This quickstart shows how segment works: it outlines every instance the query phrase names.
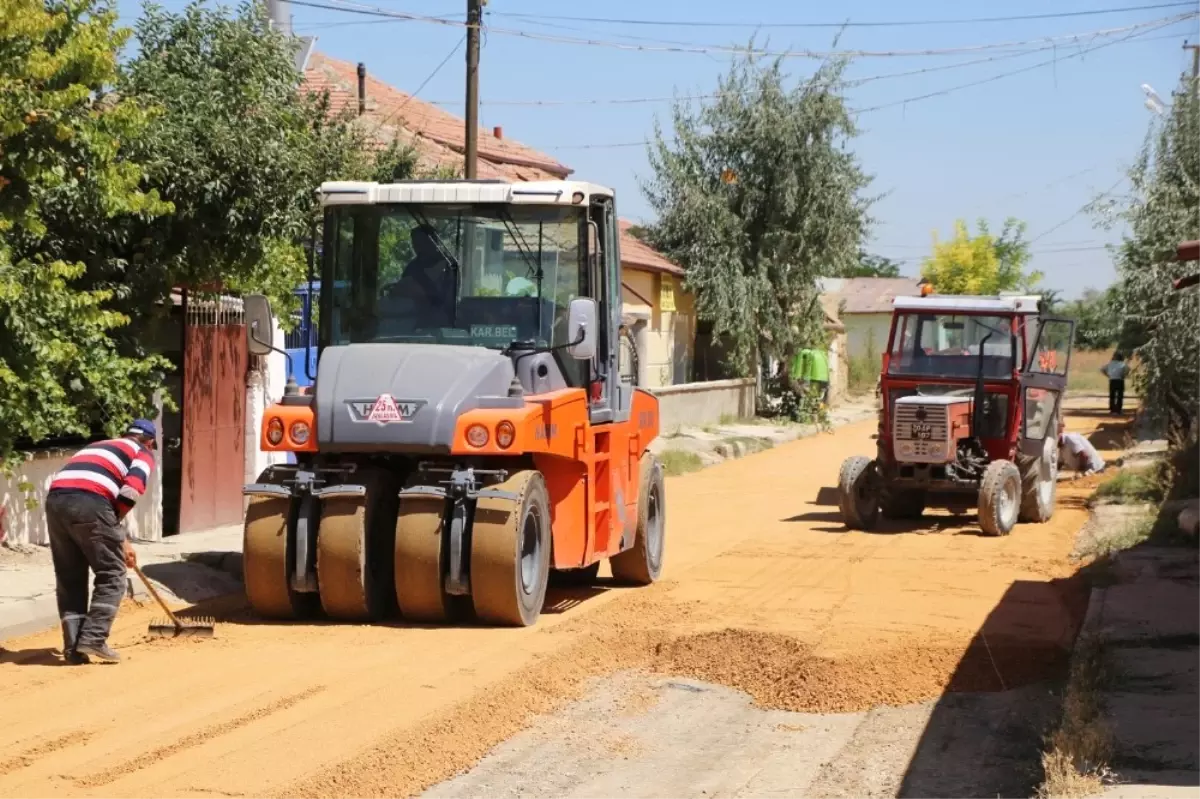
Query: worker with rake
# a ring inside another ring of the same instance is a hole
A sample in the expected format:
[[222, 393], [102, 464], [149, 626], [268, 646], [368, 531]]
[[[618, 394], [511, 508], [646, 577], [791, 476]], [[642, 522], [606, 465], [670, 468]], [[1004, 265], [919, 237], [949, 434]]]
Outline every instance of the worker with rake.
[[[94, 443], [76, 453], [52, 479], [45, 505], [56, 584], [57, 603], [62, 628], [64, 661], [74, 665], [89, 663], [92, 658], [105, 663], [118, 663], [121, 656], [106, 643], [126, 588], [126, 568], [137, 564], [134, 552], [120, 524], [145, 491], [154, 466], [155, 424], [144, 419], [133, 422], [122, 437]], [[90, 609], [88, 603], [88, 568], [96, 574]]]

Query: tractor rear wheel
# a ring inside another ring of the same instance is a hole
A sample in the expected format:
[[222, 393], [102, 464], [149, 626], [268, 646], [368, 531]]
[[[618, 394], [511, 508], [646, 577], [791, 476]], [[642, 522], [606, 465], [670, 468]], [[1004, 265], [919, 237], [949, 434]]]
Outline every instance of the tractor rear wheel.
[[448, 618], [448, 598], [443, 591], [443, 580], [446, 568], [443, 540], [445, 499], [437, 496], [406, 495], [401, 497], [396, 526], [393, 557], [396, 597], [402, 618], [416, 622], [441, 622]]
[[243, 572], [246, 595], [252, 610], [263, 618], [284, 619], [297, 619], [311, 617], [320, 609], [315, 595], [292, 591], [291, 581], [295, 560], [294, 532], [297, 509], [291, 498], [252, 496], [249, 501], [244, 527], [243, 548]]
[[1008, 535], [1017, 522], [1021, 500], [1021, 479], [1020, 472], [1015, 464], [1006, 460], [997, 460], [988, 465], [981, 482], [978, 505], [978, 517], [981, 529], [986, 535], [999, 536]]
[[543, 476], [537, 470], [516, 472], [496, 489], [518, 495], [516, 500], [485, 495], [477, 500], [471, 536], [470, 577], [472, 603], [478, 618], [483, 622], [507, 626], [530, 626], [536, 621], [543, 607], [548, 582], [552, 536], [548, 497]]
[[1020, 522], [1039, 523], [1048, 521], [1052, 516], [1055, 506], [1057, 483], [1057, 439], [1048, 437], [1044, 440], [1042, 451], [1037, 457], [1018, 454], [1017, 462], [1021, 472], [1022, 486], [1022, 494], [1019, 518]]
[[850, 529], [865, 530], [873, 529], [877, 521], [880, 509], [881, 482], [876, 463], [865, 456], [854, 456], [844, 461], [840, 470], [838, 484], [839, 505], [845, 525]]
[[367, 491], [363, 496], [336, 496], [322, 500], [321, 521], [317, 537], [317, 575], [321, 605], [330, 618], [349, 621], [373, 621], [382, 617], [389, 608], [393, 594], [391, 558], [393, 527], [390, 516], [394, 512], [396, 491], [386, 474], [364, 470], [358, 474]]
[[638, 506], [638, 519], [634, 543], [631, 548], [612, 557], [610, 563], [614, 580], [619, 583], [642, 586], [651, 584], [661, 575], [665, 542], [665, 496], [662, 466], [652, 453], [645, 452], [640, 460], [640, 482]]

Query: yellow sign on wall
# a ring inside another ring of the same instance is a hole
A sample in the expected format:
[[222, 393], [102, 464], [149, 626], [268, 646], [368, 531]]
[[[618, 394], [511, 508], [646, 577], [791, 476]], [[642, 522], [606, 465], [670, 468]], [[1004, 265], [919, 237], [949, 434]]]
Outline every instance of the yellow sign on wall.
[[675, 312], [676, 308], [675, 301], [675, 290], [673, 277], [669, 275], [660, 275], [660, 295], [659, 308], [660, 312]]

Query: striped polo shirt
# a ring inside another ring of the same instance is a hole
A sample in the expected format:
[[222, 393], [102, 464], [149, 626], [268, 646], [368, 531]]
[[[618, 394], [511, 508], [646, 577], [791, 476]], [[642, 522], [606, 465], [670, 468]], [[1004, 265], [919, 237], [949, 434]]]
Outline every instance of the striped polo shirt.
[[49, 491], [70, 490], [90, 492], [108, 499], [122, 516], [129, 511], [145, 492], [155, 459], [150, 451], [131, 438], [119, 438], [95, 443], [78, 452], [52, 479]]

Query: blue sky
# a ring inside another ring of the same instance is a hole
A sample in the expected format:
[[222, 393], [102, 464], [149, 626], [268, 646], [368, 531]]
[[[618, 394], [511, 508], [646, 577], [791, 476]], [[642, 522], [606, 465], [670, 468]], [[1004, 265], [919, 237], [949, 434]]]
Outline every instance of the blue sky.
[[[1085, 40], [1066, 40], [1040, 52], [1012, 55], [1021, 48], [925, 56], [860, 57], [851, 65], [851, 78], [947, 67], [922, 74], [874, 81], [849, 89], [849, 103], [858, 109], [889, 104], [1027, 68], [1023, 73], [859, 116], [862, 134], [852, 145], [875, 180], [873, 191], [887, 194], [874, 208], [873, 252], [904, 260], [904, 271], [914, 275], [936, 229], [948, 235], [956, 218], [987, 218], [997, 230], [1007, 215], [1027, 221], [1035, 253], [1033, 267], [1046, 273], [1045, 285], [1073, 297], [1086, 287], [1104, 287], [1114, 278], [1110, 258], [1100, 247], [1118, 236], [1098, 229], [1081, 207], [1116, 184], [1141, 144], [1153, 116], [1143, 105], [1142, 83], [1150, 84], [1166, 99], [1192, 60], [1181, 44], [1200, 39], [1197, 20]], [[638, 185], [648, 171], [644, 148], [604, 146], [644, 140], [656, 117], [666, 119], [668, 103], [523, 106], [499, 104], [508, 101], [665, 97], [712, 92], [731, 57], [722, 53], [647, 52], [532, 39], [494, 30], [485, 34], [481, 64], [481, 123], [504, 128], [505, 136], [548, 152], [575, 169], [578, 176], [614, 187], [622, 216], [644, 220], [650, 212]], [[547, 0], [489, 0], [486, 25], [543, 36], [638, 44], [653, 40], [725, 47], [744, 44], [760, 24], [759, 45], [775, 50], [829, 50], [835, 30], [773, 27], [784, 23], [953, 19], [1054, 13], [1158, 4], [1167, 0], [1014, 0], [1005, 3], [849, 0], [839, 4], [756, 0], [720, 4], [711, 0], [610, 0], [602, 5]], [[296, 32], [318, 37], [318, 49], [340, 59], [365, 62], [372, 74], [410, 92], [428, 79], [419, 96], [461, 115], [464, 67], [463, 28], [418, 21], [384, 21], [336, 11], [293, 6]], [[987, 23], [852, 28], [844, 31], [838, 48], [889, 52], [957, 48], [1067, 36], [1143, 23], [1194, 10], [1193, 6], [1062, 18]], [[354, 0], [362, 5], [425, 15], [462, 17], [466, 0]], [[649, 26], [549, 19], [549, 15], [634, 20], [685, 20], [722, 23], [711, 27]], [[812, 59], [788, 58], [786, 67], [798, 79], [815, 69]], [[119, 0], [123, 22], [133, 23], [141, 5], [137, 0]], [[182, 8], [181, 0], [168, 0], [167, 8]]]

